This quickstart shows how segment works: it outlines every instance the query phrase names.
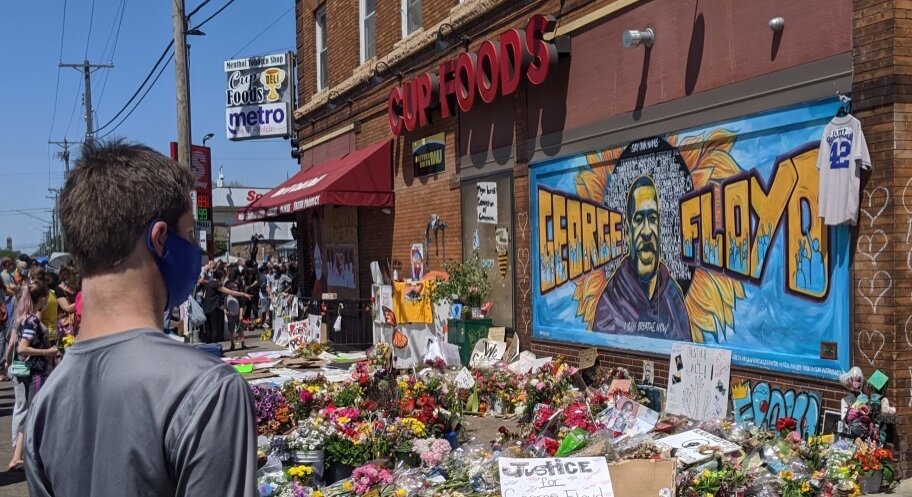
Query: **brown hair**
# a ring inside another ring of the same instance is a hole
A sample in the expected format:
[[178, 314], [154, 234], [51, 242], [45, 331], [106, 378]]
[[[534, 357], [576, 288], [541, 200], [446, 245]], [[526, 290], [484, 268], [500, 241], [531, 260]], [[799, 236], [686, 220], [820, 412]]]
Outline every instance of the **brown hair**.
[[73, 264], [67, 263], [60, 268], [59, 272], [60, 280], [74, 291], [78, 291], [80, 287], [80, 281], [77, 269]]
[[193, 176], [187, 168], [144, 145], [126, 143], [118, 139], [106, 142], [89, 142], [84, 147], [75, 169], [69, 176], [59, 199], [60, 217], [69, 250], [85, 276], [92, 276], [109, 272], [132, 252], [137, 242], [145, 233], [149, 222], [159, 217], [174, 230], [179, 219], [190, 207], [190, 191], [194, 185]]

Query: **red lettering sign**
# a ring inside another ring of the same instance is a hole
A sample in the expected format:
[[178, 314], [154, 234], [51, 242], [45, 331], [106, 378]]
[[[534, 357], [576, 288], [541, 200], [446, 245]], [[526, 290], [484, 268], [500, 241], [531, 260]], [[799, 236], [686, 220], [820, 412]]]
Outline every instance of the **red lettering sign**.
[[246, 197], [248, 203], [251, 203], [257, 200], [263, 196], [263, 195], [256, 192], [252, 190], [249, 190]]
[[462, 53], [454, 60], [445, 61], [439, 65], [436, 73], [426, 73], [407, 81], [391, 90], [388, 100], [388, 115], [391, 133], [396, 136], [402, 135], [403, 129], [413, 131], [428, 124], [430, 120], [430, 112], [439, 105], [442, 119], [454, 115], [456, 106], [464, 112], [471, 111], [477, 98], [486, 103], [492, 103], [497, 97], [510, 95], [518, 89], [523, 79], [534, 85], [545, 83], [552, 67], [558, 62], [558, 48], [553, 42], [544, 40], [544, 35], [555, 30], [556, 20], [553, 16], [535, 15], [529, 20], [525, 29], [510, 29], [501, 34], [497, 41], [488, 40], [483, 42], [476, 53]]

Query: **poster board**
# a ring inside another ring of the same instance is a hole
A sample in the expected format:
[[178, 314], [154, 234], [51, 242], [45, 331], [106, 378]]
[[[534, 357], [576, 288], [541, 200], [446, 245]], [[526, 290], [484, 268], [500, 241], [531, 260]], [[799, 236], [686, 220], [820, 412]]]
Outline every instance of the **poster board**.
[[583, 370], [591, 367], [595, 365], [597, 361], [598, 357], [598, 350], [595, 348], [586, 348], [588, 349], [581, 350], [579, 354], [579, 369]]
[[644, 496], [657, 497], [671, 497], [675, 495], [675, 459], [658, 461], [640, 460], [630, 460], [608, 466], [615, 497], [640, 497]]
[[308, 343], [319, 342], [321, 339], [320, 315], [310, 315], [307, 319], [288, 323], [286, 327], [289, 338], [288, 346], [292, 349], [296, 349], [299, 347]]
[[731, 350], [696, 346], [682, 343], [674, 343], [670, 359], [667, 404], [666, 410], [670, 413], [684, 415], [700, 421], [725, 418], [727, 414], [731, 366]]
[[717, 448], [722, 452], [726, 454], [738, 451], [742, 448], [738, 445], [699, 429], [695, 429], [656, 440], [656, 445], [661, 448], [677, 449], [676, 457], [686, 464], [692, 464], [711, 458], [714, 451], [704, 449], [706, 453], [701, 453], [701, 449], [705, 447]]
[[485, 338], [483, 338], [476, 343], [474, 348], [470, 357], [469, 366], [473, 368], [488, 368], [492, 367], [503, 358], [505, 352], [507, 347], [507, 343], [500, 341], [495, 341]]
[[611, 475], [605, 457], [579, 457], [520, 459], [502, 457], [498, 459], [501, 493], [501, 497], [525, 497], [550, 495], [614, 497]]

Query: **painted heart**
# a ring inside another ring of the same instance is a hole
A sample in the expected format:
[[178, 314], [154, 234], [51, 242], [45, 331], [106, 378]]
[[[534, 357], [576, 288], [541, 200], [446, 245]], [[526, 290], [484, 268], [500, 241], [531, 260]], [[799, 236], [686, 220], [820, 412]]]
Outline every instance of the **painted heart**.
[[[906, 183], [903, 190], [902, 197], [902, 203], [903, 207], [908, 214], [912, 214], [912, 208], [909, 207], [907, 203], [908, 196], [907, 195], [907, 191], [912, 183], [912, 178], [909, 178]], [[909, 224], [912, 225], [912, 223]]]
[[765, 400], [761, 402], [760, 407], [760, 411], [765, 414], [768, 411], [769, 407], [769, 402]]
[[[879, 354], [882, 350], [885, 344], [885, 337], [882, 332], [875, 330], [871, 331], [865, 330], [860, 330], [857, 336], [857, 342], [859, 351], [867, 360], [871, 366], [874, 366], [876, 360]], [[874, 350], [873, 354], [869, 355], [866, 349], [870, 349]], [[880, 345], [876, 345], [878, 341]]]
[[[861, 209], [862, 213], [869, 219], [869, 226], [873, 227], [875, 221], [884, 211], [889, 203], [890, 196], [889, 191], [885, 186], [879, 186], [869, 190], [865, 190], [864, 193], [867, 199], [867, 209]], [[883, 191], [885, 199], [883, 204], [875, 215], [871, 215], [869, 211], [872, 210], [874, 193], [878, 191]]]
[[520, 235], [521, 235], [523, 240], [525, 240], [529, 223], [529, 215], [527, 211], [522, 211], [517, 214], [517, 223], [518, 221]]
[[911, 350], [912, 348], [912, 330], [909, 326], [912, 319], [912, 314], [907, 319], [904, 326], [905, 339]]
[[859, 254], [866, 256], [868, 258], [876, 265], [876, 260], [886, 248], [889, 240], [888, 237], [883, 230], [877, 229], [870, 235], [862, 235], [858, 237], [857, 249]]
[[[858, 291], [861, 297], [867, 301], [875, 313], [877, 312], [877, 307], [882, 299], [892, 287], [892, 277], [887, 271], [881, 270], [875, 273], [872, 277], [867, 277], [859, 278], [858, 283]], [[876, 288], [882, 285], [875, 285], [880, 281], [886, 282], [878, 294]]]

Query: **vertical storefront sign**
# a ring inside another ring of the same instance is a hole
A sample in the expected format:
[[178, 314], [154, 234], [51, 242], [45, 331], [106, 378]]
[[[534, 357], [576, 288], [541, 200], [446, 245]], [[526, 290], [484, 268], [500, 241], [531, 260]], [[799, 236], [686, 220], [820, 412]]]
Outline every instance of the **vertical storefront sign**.
[[533, 335], [538, 337], [639, 351], [670, 353], [675, 340], [730, 349], [733, 364], [831, 378], [850, 367], [850, 327], [849, 228], [824, 226], [818, 214], [819, 177], [816, 164], [822, 131], [839, 106], [834, 98], [605, 148], [532, 166], [531, 189]]
[[[196, 224], [196, 231], [206, 233], [200, 236], [200, 242], [206, 242], [204, 249], [209, 255], [213, 253], [212, 241], [213, 237], [208, 235], [212, 233], [212, 194], [211, 149], [205, 146], [191, 145], [191, 167], [195, 181], [195, 185], [191, 197], [195, 206], [194, 217]], [[171, 159], [177, 160], [177, 142], [170, 142]]]
[[441, 132], [414, 142], [412, 144], [413, 170], [414, 177], [421, 177], [439, 173], [445, 171], [445, 149], [446, 141], [445, 133]]
[[292, 52], [225, 61], [224, 66], [226, 74], [226, 135], [229, 140], [235, 140], [289, 136], [293, 130], [291, 125], [294, 97], [294, 56]]

